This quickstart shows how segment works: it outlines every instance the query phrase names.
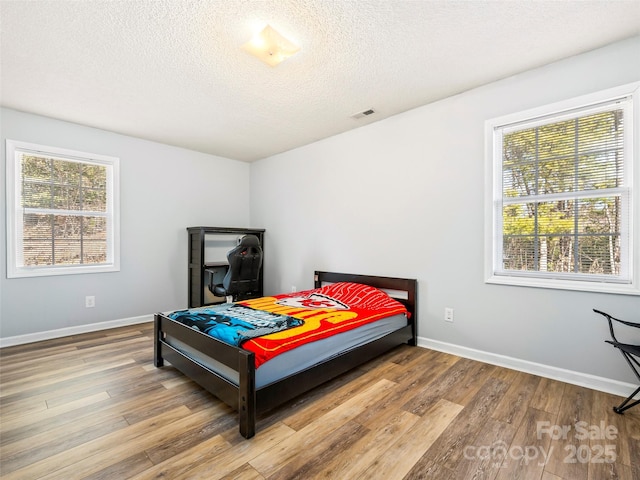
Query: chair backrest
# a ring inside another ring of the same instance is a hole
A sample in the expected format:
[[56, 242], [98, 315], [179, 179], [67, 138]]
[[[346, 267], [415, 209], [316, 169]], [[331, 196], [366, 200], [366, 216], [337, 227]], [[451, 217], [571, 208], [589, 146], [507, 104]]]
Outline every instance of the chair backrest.
[[263, 252], [257, 236], [253, 235], [245, 235], [237, 246], [228, 252], [227, 257], [229, 268], [223, 280], [222, 284], [228, 295], [240, 295], [259, 290], [259, 278], [263, 257]]

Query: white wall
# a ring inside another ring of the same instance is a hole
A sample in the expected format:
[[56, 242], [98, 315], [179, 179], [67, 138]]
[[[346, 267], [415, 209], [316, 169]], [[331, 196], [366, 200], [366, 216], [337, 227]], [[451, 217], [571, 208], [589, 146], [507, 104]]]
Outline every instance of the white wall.
[[[93, 324], [147, 316], [155, 312], [187, 307], [187, 227], [199, 225], [249, 227], [249, 164], [146, 141], [74, 124], [2, 108], [0, 112], [0, 129], [2, 157], [0, 191], [2, 205], [0, 218], [0, 338], [23, 336], [46, 331], [77, 328]], [[110, 273], [10, 279], [6, 279], [5, 160], [5, 139], [15, 140], [119, 157], [120, 161], [121, 228], [121, 272]], [[96, 307], [87, 309], [84, 305], [85, 295], [96, 295]]]
[[[640, 36], [608, 47], [521, 74], [253, 164], [251, 170], [251, 223], [267, 228], [265, 264], [267, 293], [311, 288], [314, 269], [417, 278], [419, 283], [419, 335], [425, 343], [457, 346], [469, 352], [479, 351], [548, 366], [628, 382], [635, 381], [618, 352], [603, 342], [608, 334], [605, 320], [591, 312], [596, 307], [621, 317], [640, 321], [640, 297], [492, 285], [483, 283], [484, 205], [484, 123], [487, 119], [640, 80]], [[455, 323], [443, 322], [444, 307], [455, 308]], [[636, 220], [640, 226], [640, 212], [636, 212]]]

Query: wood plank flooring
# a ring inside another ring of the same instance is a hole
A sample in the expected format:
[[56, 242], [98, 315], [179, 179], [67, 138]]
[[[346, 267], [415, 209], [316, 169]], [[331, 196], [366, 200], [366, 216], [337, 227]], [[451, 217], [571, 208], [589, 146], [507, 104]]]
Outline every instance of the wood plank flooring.
[[5, 480], [68, 479], [341, 479], [510, 479], [567, 480], [640, 479], [640, 406], [618, 415], [611, 410], [621, 399], [608, 394], [417, 347], [401, 347], [259, 418], [257, 436], [247, 441], [238, 434], [237, 414], [170, 366], [158, 369], [153, 366], [152, 324], [145, 324], [7, 348], [0, 350], [0, 476]]

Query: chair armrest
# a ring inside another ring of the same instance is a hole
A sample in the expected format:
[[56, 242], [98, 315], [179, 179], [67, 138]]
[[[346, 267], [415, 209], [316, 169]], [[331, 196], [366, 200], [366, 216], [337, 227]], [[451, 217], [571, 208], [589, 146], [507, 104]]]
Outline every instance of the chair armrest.
[[613, 325], [613, 321], [615, 321], [628, 326], [633, 327], [640, 328], [640, 323], [636, 323], [622, 320], [614, 317], [604, 312], [600, 311], [596, 309], [593, 309], [594, 312], [603, 315], [608, 321], [611, 338], [612, 338], [615, 343], [620, 343], [615, 336]]
[[633, 327], [640, 328], [640, 323], [638, 323], [622, 320], [614, 317], [604, 312], [600, 311], [596, 309], [593, 309], [593, 311], [604, 316], [608, 319], [610, 319], [616, 321], [625, 325]]

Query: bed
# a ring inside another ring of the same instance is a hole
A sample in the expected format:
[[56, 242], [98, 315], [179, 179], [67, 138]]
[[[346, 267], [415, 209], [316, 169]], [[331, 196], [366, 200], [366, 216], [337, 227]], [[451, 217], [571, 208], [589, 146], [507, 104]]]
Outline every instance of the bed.
[[247, 439], [255, 435], [257, 414], [274, 408], [402, 344], [417, 345], [417, 283], [415, 279], [408, 279], [316, 271], [314, 277], [314, 289], [321, 289], [344, 281], [380, 289], [406, 307], [406, 313], [377, 321], [366, 329], [357, 328], [292, 349], [272, 359], [256, 359], [256, 353], [247, 347], [248, 343], [237, 346], [224, 342], [171, 318], [169, 313], [156, 313], [154, 320], [154, 365], [161, 368], [166, 361], [238, 412], [240, 434]]

